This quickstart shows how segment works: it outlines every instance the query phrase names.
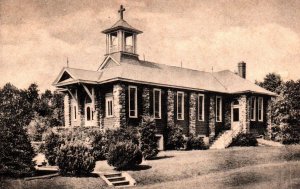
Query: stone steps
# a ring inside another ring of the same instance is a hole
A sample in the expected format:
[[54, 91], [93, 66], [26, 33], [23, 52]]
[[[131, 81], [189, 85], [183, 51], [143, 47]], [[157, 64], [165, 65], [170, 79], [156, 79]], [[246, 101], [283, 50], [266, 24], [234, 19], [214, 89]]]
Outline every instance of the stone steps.
[[128, 173], [124, 172], [117, 172], [119, 173], [114, 173], [100, 174], [101, 178], [110, 186], [119, 187], [128, 187], [136, 185], [136, 182]]
[[232, 140], [236, 135], [237, 133], [232, 130], [228, 130], [226, 131], [217, 137], [213, 143], [210, 147], [210, 149], [224, 149], [228, 147], [232, 142]]

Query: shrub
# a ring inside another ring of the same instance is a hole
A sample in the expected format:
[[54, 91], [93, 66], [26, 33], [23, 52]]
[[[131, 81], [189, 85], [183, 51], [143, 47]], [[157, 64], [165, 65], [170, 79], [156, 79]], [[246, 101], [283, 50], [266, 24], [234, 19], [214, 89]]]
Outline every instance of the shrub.
[[130, 141], [125, 141], [123, 142], [119, 142], [115, 144], [110, 145], [110, 146], [107, 157], [108, 164], [115, 167], [118, 170], [131, 168], [142, 163], [142, 153], [137, 145]]
[[203, 138], [198, 136], [197, 137], [193, 135], [192, 135], [188, 137], [186, 143], [186, 150], [202, 150], [207, 149], [207, 147], [204, 142]]
[[167, 137], [166, 142], [166, 148], [169, 150], [177, 150], [184, 147], [184, 140], [182, 128], [179, 127], [181, 126], [175, 125], [173, 126], [170, 124], [167, 125], [166, 133]]
[[40, 116], [36, 116], [29, 124], [27, 128], [27, 132], [31, 141], [42, 141], [42, 137], [43, 133], [45, 133], [49, 127], [50, 124], [48, 120], [47, 119]]
[[143, 117], [140, 129], [140, 133], [141, 149], [144, 159], [150, 159], [156, 157], [156, 156], [158, 153], [158, 151], [157, 138], [155, 134], [156, 132], [156, 127], [155, 123], [154, 118], [149, 117], [147, 116], [148, 117]]
[[300, 134], [292, 127], [287, 124], [283, 123], [282, 122], [280, 126], [276, 126], [272, 127], [271, 139], [275, 141], [280, 142], [284, 144], [298, 144], [300, 141]]
[[45, 134], [45, 139], [44, 137], [45, 142], [44, 147], [45, 156], [48, 161], [49, 165], [55, 165], [57, 154], [61, 144], [65, 143], [64, 142], [61, 135], [58, 134], [53, 132], [52, 130], [49, 130], [48, 133]]
[[78, 142], [72, 142], [62, 145], [61, 146], [58, 152], [56, 162], [59, 168], [61, 174], [63, 175], [82, 176], [90, 174], [94, 169], [95, 167], [95, 161], [91, 147], [87, 146], [87, 145], [80, 141]]
[[96, 161], [101, 160], [102, 160], [106, 159], [106, 155], [108, 151], [108, 148], [107, 143], [108, 143], [107, 139], [102, 132], [93, 132], [93, 139], [91, 143], [91, 144], [93, 148], [94, 158], [95, 156]]
[[35, 154], [27, 135], [26, 132], [20, 124], [16, 120], [8, 118], [4, 118], [0, 116], [0, 176], [16, 177], [20, 177], [33, 174], [34, 168], [34, 162], [31, 160], [34, 158]]
[[258, 144], [256, 137], [252, 134], [246, 133], [248, 134], [241, 133], [236, 137], [234, 138], [231, 145], [229, 146], [257, 146]]
[[128, 127], [124, 128], [119, 128], [115, 130], [107, 130], [105, 134], [106, 134], [108, 145], [108, 146], [111, 144], [115, 144], [119, 142], [129, 141], [133, 143], [134, 144], [139, 145], [139, 134], [137, 129], [133, 127]]

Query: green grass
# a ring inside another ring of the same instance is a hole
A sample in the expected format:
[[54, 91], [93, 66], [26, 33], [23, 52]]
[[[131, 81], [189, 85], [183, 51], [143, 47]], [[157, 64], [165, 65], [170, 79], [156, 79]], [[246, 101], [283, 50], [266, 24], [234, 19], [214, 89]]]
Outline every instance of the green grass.
[[[128, 171], [133, 178], [135, 178], [138, 184], [137, 188], [233, 188], [299, 188], [300, 184], [300, 152], [300, 145], [294, 145], [282, 147], [235, 147], [224, 150], [186, 151], [172, 151], [160, 152], [157, 159], [143, 162], [141, 166], [135, 170]], [[52, 179], [46, 179], [27, 181], [20, 179], [0, 181], [5, 184], [5, 188], [24, 189], [50, 188], [57, 189], [64, 188], [62, 189], [97, 188], [107, 188], [106, 184], [99, 178], [92, 178], [56, 177]], [[106, 161], [98, 161], [94, 170], [104, 172], [114, 172], [113, 168], [107, 165]]]

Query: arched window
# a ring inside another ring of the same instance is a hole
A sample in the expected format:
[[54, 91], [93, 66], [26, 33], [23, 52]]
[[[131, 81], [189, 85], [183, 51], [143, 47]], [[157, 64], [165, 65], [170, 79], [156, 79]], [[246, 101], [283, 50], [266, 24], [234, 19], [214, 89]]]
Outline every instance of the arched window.
[[91, 112], [90, 107], [87, 107], [86, 111], [87, 113], [87, 121], [90, 121], [91, 119]]

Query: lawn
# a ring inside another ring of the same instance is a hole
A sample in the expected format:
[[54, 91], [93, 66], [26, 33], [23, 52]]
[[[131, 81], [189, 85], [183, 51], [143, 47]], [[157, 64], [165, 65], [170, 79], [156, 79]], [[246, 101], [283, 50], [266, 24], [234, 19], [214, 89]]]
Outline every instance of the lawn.
[[[134, 170], [128, 171], [138, 184], [137, 188], [229, 188], [227, 187], [239, 188], [299, 188], [300, 184], [300, 145], [295, 146], [275, 147], [236, 147], [223, 150], [189, 151], [170, 151], [160, 152], [157, 159], [149, 161], [144, 161], [141, 166]], [[100, 178], [83, 178], [61, 177], [56, 177], [51, 179], [46, 179], [27, 181], [21, 179], [15, 180], [5, 180], [6, 188], [27, 189], [44, 188], [56, 189], [65, 188], [77, 189], [82, 188], [108, 188]], [[99, 161], [96, 166], [95, 171], [108, 172], [114, 171], [105, 161]]]

